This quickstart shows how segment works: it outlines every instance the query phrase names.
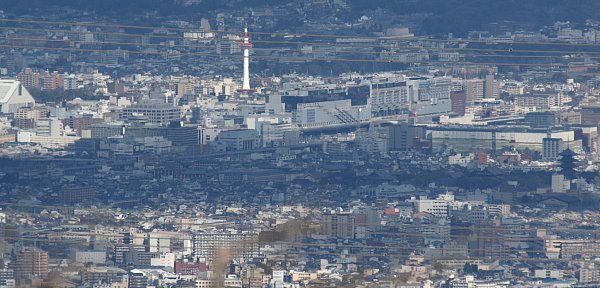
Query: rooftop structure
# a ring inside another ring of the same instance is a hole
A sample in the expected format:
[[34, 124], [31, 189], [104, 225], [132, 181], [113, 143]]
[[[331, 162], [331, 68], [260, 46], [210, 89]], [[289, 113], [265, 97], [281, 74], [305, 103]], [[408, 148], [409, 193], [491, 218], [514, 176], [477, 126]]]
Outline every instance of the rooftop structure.
[[35, 104], [35, 100], [19, 81], [13, 80], [0, 80], [0, 113], [15, 113], [19, 108], [26, 107], [31, 107]]

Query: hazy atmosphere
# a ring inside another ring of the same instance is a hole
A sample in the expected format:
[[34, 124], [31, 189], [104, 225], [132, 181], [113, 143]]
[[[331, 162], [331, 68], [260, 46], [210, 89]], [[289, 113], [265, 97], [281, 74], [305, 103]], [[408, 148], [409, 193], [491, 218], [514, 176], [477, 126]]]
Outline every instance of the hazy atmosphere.
[[40, 287], [49, 288], [295, 288], [308, 287], [417, 288], [600, 287], [600, 135], [600, 1], [534, 0], [519, 1], [443, 0], [102, 0], [0, 0], [0, 288]]

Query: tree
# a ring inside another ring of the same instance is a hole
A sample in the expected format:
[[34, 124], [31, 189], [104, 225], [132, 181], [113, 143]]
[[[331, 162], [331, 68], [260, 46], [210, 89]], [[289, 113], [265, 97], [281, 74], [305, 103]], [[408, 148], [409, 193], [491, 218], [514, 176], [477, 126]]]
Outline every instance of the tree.
[[96, 95], [93, 92], [85, 89], [67, 90], [58, 89], [50, 90], [28, 89], [28, 90], [37, 102], [41, 103], [45, 103], [49, 102], [58, 103], [65, 101], [69, 101], [78, 98], [85, 100], [96, 100], [101, 97]]
[[463, 270], [464, 274], [473, 274], [478, 272], [478, 266], [476, 264], [466, 263], [464, 264]]
[[445, 267], [444, 265], [438, 262], [436, 262], [433, 266], [433, 268], [436, 272], [441, 273]]

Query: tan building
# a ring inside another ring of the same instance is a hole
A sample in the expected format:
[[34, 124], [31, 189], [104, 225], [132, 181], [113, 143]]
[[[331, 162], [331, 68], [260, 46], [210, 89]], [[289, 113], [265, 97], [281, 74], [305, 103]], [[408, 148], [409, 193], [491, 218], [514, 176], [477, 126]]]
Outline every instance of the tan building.
[[292, 271], [291, 273], [291, 277], [293, 282], [304, 281], [308, 281], [317, 279], [317, 273], [304, 272], [296, 271]]
[[128, 284], [127, 271], [119, 268], [113, 267], [94, 267], [82, 272], [82, 282], [85, 284], [90, 284], [97, 283], [101, 282], [114, 284], [123, 283]]
[[48, 71], [46, 71], [43, 76], [43, 87], [42, 85], [43, 90], [51, 90], [62, 89], [63, 87], [64, 82], [62, 76], [56, 72], [57, 71], [51, 73]]
[[600, 270], [599, 270], [592, 265], [587, 267], [583, 268], [578, 271], [579, 281], [581, 283], [600, 283]]
[[323, 216], [323, 220], [321, 224], [321, 233], [330, 237], [353, 238], [354, 236], [355, 224], [354, 220], [354, 215], [350, 214], [327, 214]]
[[472, 79], [468, 80], [464, 80], [464, 91], [466, 95], [466, 101], [468, 102], [472, 102], [484, 98], [485, 88], [484, 81], [481, 79]]
[[24, 248], [17, 254], [16, 261], [14, 267], [15, 278], [18, 280], [22, 280], [32, 278], [40, 278], [45, 279], [48, 275], [48, 253], [40, 250], [36, 248]]
[[31, 68], [27, 68], [17, 75], [17, 80], [21, 82], [24, 87], [29, 89], [30, 88], [40, 89], [41, 87], [41, 78], [39, 73], [38, 72], [34, 72]]

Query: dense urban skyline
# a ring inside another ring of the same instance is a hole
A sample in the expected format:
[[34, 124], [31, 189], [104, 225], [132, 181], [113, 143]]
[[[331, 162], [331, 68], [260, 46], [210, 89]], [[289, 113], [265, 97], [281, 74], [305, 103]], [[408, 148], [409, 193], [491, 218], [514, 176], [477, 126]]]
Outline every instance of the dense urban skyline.
[[184, 0], [121, 1], [7, 0], [0, 3], [0, 287], [178, 288], [403, 287], [600, 287], [600, 212], [599, 136], [600, 116], [600, 22], [597, 1], [462, 1], [266, 0], [244, 1]]

